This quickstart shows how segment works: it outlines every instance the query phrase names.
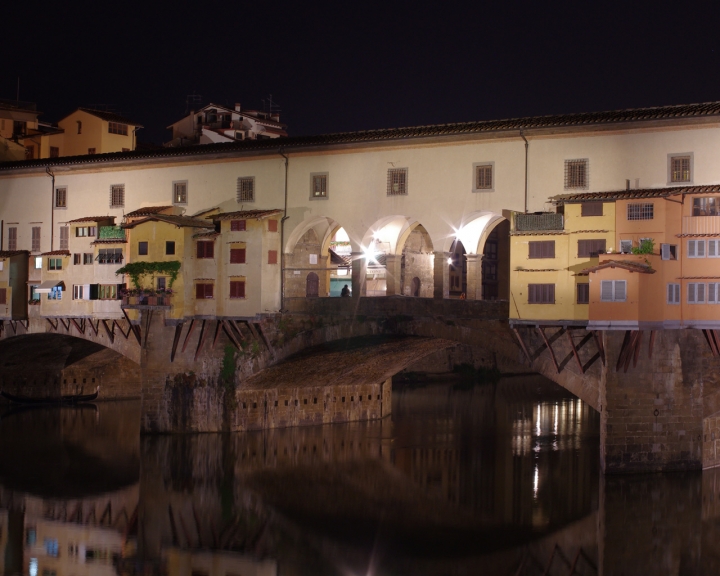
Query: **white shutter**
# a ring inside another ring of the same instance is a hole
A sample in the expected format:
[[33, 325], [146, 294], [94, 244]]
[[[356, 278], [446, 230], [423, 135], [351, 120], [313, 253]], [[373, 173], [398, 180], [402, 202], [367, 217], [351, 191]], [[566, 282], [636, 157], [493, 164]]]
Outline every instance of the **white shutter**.
[[687, 287], [688, 297], [688, 303], [695, 303], [696, 299], [695, 298], [695, 292], [696, 284], [694, 283], [689, 283]]
[[717, 302], [716, 295], [716, 290], [717, 284], [715, 283], [708, 283], [708, 287], [707, 285], [708, 291], [708, 303], [715, 303]]
[[678, 304], [680, 303], [681, 293], [681, 289], [680, 284], [675, 284], [675, 296], [674, 303]]
[[626, 281], [622, 280], [614, 281], [614, 301], [626, 301]]
[[696, 299], [697, 303], [704, 303], [705, 301], [705, 284], [703, 283], [698, 283], [696, 289]]
[[90, 286], [88, 283], [87, 285], [83, 285], [83, 299], [85, 300], [89, 300], [90, 298]]
[[696, 240], [696, 245], [697, 257], [705, 257], [705, 241], [703, 240], [698, 240], [697, 242]]
[[667, 303], [673, 303], [674, 299], [674, 285], [668, 282], [667, 287]]
[[662, 260], [669, 260], [670, 258], [670, 248], [668, 244], [661, 244], [661, 256]]
[[605, 280], [601, 280], [601, 301], [613, 301], [613, 281]]
[[688, 240], [687, 247], [688, 257], [690, 258], [694, 258], [696, 253], [696, 249], [695, 248], [696, 244], [696, 240]]
[[708, 240], [708, 257], [720, 257], [720, 253], [719, 251], [720, 245], [717, 240]]

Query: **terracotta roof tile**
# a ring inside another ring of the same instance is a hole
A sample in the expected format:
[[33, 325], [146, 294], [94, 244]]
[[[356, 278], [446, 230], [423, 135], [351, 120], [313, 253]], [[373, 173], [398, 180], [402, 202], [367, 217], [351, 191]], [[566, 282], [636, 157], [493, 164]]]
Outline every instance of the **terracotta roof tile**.
[[414, 138], [439, 137], [489, 133], [517, 132], [521, 130], [552, 129], [665, 120], [720, 117], [720, 101], [712, 102], [599, 112], [541, 116], [498, 120], [490, 120], [384, 129], [262, 140], [246, 140], [227, 143], [103, 154], [90, 156], [86, 155], [0, 163], [0, 170], [58, 165], [99, 163], [123, 160], [226, 154], [240, 155], [245, 152], [288, 150], [319, 146], [328, 146], [399, 140]]
[[220, 235], [220, 233], [213, 231], [207, 231], [209, 232], [204, 232], [195, 234], [194, 233], [193, 238], [197, 239], [198, 238], [212, 238], [216, 237]]
[[152, 221], [156, 221], [168, 223], [180, 227], [188, 227], [199, 228], [214, 229], [214, 225], [206, 220], [177, 215], [159, 214], [154, 214], [122, 225], [121, 228], [130, 229], [147, 222]]
[[70, 256], [70, 252], [67, 250], [53, 250], [55, 251], [45, 252], [47, 253], [42, 253], [41, 256]]
[[173, 208], [173, 206], [152, 206], [148, 207], [144, 207], [125, 214], [125, 217], [137, 217], [144, 216], [161, 213], [165, 211]]
[[104, 244], [108, 244], [127, 243], [127, 239], [123, 238], [106, 238], [102, 239], [96, 239], [95, 241], [91, 242], [91, 245]]
[[218, 220], [245, 219], [260, 219], [275, 215], [282, 214], [282, 209], [270, 209], [268, 210], [253, 210], [230, 212], [213, 215], [208, 217], [209, 219]]
[[330, 263], [334, 265], [345, 266], [350, 266], [352, 259], [350, 255], [341, 255], [337, 253], [333, 250], [329, 248]]
[[621, 260], [608, 260], [596, 266], [587, 268], [581, 271], [576, 275], [585, 275], [609, 268], [619, 268], [634, 272], [652, 274], [656, 272], [656, 270], [647, 265], [636, 262]]
[[26, 250], [14, 250], [10, 251], [0, 251], [0, 258], [9, 258], [20, 255], [26, 255], [26, 256], [30, 254], [30, 252]]
[[84, 217], [68, 221], [68, 223], [92, 222], [98, 222], [103, 221], [110, 220], [114, 221], [116, 217], [114, 216], [87, 216], [89, 217]]
[[661, 198], [678, 195], [687, 194], [699, 194], [720, 193], [720, 185], [704, 185], [702, 186], [675, 186], [671, 187], [622, 190], [601, 192], [587, 192], [572, 194], [564, 194], [553, 197], [552, 200], [558, 204], [569, 203], [575, 203], [587, 201], [608, 200], [641, 199], [646, 199]]

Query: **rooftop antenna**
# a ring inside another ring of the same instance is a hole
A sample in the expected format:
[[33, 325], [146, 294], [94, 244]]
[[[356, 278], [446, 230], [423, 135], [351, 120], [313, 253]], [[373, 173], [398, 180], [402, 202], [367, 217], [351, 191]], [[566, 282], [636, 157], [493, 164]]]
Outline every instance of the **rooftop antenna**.
[[186, 107], [185, 114], [188, 114], [192, 110], [196, 110], [201, 107], [202, 101], [202, 96], [194, 93], [186, 96]]
[[274, 101], [273, 103], [272, 94], [269, 94], [267, 99], [262, 99], [263, 105], [263, 110], [269, 114], [278, 113], [281, 111], [280, 107]]

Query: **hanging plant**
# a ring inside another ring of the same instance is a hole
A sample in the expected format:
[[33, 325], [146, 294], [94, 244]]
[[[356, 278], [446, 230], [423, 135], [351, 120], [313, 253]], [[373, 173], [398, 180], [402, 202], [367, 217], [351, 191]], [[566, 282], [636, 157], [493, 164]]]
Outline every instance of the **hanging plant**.
[[180, 261], [152, 262], [146, 262], [135, 262], [129, 263], [116, 271], [116, 275], [124, 274], [129, 276], [134, 287], [139, 290], [142, 288], [141, 283], [143, 277], [150, 275], [154, 275], [161, 274], [169, 276], [169, 282], [168, 287], [171, 288], [178, 276], [181, 265]]

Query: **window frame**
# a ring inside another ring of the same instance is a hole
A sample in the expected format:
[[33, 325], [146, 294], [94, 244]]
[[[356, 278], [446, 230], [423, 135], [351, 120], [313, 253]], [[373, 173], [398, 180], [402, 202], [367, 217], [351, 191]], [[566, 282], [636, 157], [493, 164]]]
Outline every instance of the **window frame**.
[[[576, 304], [581, 305], [585, 305], [589, 304], [589, 296], [590, 292], [589, 288], [590, 288], [589, 282], [585, 283], [586, 282], [578, 282], [576, 285]], [[581, 292], [584, 292], [585, 301], [581, 301]], [[580, 290], [582, 286], [582, 291]]]
[[[720, 196], [704, 196], [702, 197], [697, 197], [693, 198], [692, 216], [695, 217], [720, 216]], [[700, 204], [705, 202], [709, 204], [710, 199], [715, 209], [715, 214], [701, 214], [695, 213], [700, 211]]]
[[[708, 292], [707, 288], [706, 283], [702, 282], [689, 282], [686, 286], [687, 304], [703, 304], [707, 303], [707, 298]], [[702, 300], [698, 300], [698, 287], [702, 286]]]
[[[720, 304], [720, 283], [714, 282], [708, 282], [706, 289], [706, 304]], [[712, 300], [711, 297], [711, 291], [712, 293]]]
[[[542, 241], [528, 241], [528, 259], [555, 259], [555, 240], [544, 240]], [[553, 255], [548, 255], [549, 252]]]
[[230, 221], [230, 232], [242, 232], [247, 230], [247, 219], [234, 219]]
[[[627, 302], [627, 280], [600, 280], [600, 302]], [[603, 294], [603, 284], [607, 283], [611, 283], [612, 298], [610, 299], [604, 298]], [[617, 290], [616, 285], [619, 285], [621, 282], [624, 286], [623, 291], [623, 298], [617, 298]]]
[[17, 230], [18, 230], [17, 226], [8, 226], [8, 250], [12, 251], [17, 250]]
[[[683, 153], [669, 153], [667, 156], [667, 185], [684, 185], [693, 184], [694, 180], [694, 152], [685, 152]], [[675, 179], [675, 171], [673, 166], [674, 160], [683, 159], [688, 158], [688, 180], [680, 179]]]
[[119, 122], [115, 122], [109, 121], [108, 124], [108, 134], [115, 134], [124, 136], [128, 136], [128, 131], [129, 125], [124, 123]]
[[47, 271], [63, 271], [63, 266], [62, 257], [54, 258], [56, 257], [48, 257], [48, 266]]
[[[556, 284], [554, 283], [534, 283], [528, 285], [527, 304], [556, 304], [555, 292]], [[543, 298], [547, 295], [543, 293], [543, 289], [548, 291], [547, 298]], [[540, 297], [538, 300], [538, 291], [540, 291]]]
[[[577, 258], [591, 258], [598, 257], [600, 253], [606, 253], [607, 249], [607, 239], [603, 238], [598, 238], [592, 239], [578, 239], [577, 244]], [[581, 252], [581, 245], [584, 247], [588, 246], [587, 254]], [[599, 248], [599, 243], [602, 243], [603, 248]], [[582, 243], [586, 243], [588, 244], [580, 244]], [[592, 248], [598, 248], [595, 250]]]
[[[174, 241], [166, 240], [165, 245], [165, 255], [176, 255], [176, 241]], [[171, 246], [173, 251], [169, 251]]]
[[720, 258], [720, 239], [708, 239], [706, 246], [706, 258]]
[[149, 241], [138, 241], [138, 248], [137, 252], [138, 256], [148, 256], [149, 254]]
[[[587, 202], [581, 202], [581, 217], [600, 217], [604, 216], [604, 202], [600, 201], [591, 201]], [[592, 213], [593, 211], [589, 209], [596, 207], [599, 206], [599, 213]]]
[[[67, 196], [68, 186], [56, 186], [55, 188], [54, 209], [67, 209]], [[60, 201], [61, 196], [62, 198], [62, 204]], [[62, 192], [62, 197], [59, 193]]]
[[268, 257], [267, 264], [270, 265], [277, 265], [278, 263], [278, 250], [268, 250]]
[[[175, 205], [183, 206], [188, 204], [189, 189], [187, 180], [172, 181], [172, 204]], [[177, 200], [178, 195], [177, 191], [179, 186], [184, 186], [184, 200]]]
[[[654, 202], [630, 202], [627, 204], [626, 215], [626, 219], [629, 221], [654, 220]], [[631, 208], [637, 209], [638, 213], [631, 217]], [[648, 207], [650, 215], [648, 218]]]
[[[247, 298], [246, 293], [246, 279], [231, 279], [229, 286], [229, 299], [238, 300]], [[242, 285], [242, 296], [233, 295], [233, 285]]]
[[[41, 252], [42, 230], [42, 226], [31, 226], [31, 252]], [[37, 230], [37, 236], [35, 235]]]
[[[124, 208], [125, 204], [125, 183], [121, 184], [110, 184], [110, 199], [109, 203], [111, 208]], [[120, 202], [116, 202], [116, 192], [119, 196]]]
[[660, 249], [661, 259], [669, 261], [678, 260], [678, 245], [674, 244], [664, 243], [660, 243]]
[[[565, 159], [564, 164], [564, 190], [589, 190], [589, 158], [576, 158], [574, 159]], [[580, 182], [577, 174], [573, 174], [573, 170], [581, 166], [583, 167], [582, 182]]]
[[[634, 243], [635, 242], [631, 239], [621, 239], [620, 242], [620, 253], [623, 254], [629, 254], [633, 251], [632, 250]], [[628, 243], [630, 244], [630, 248], [627, 252], [623, 250], [623, 243]]]
[[[407, 196], [409, 191], [409, 171], [407, 167], [397, 168], [394, 167], [387, 170], [387, 196]], [[403, 175], [402, 184], [399, 179], [397, 182], [398, 188], [398, 192], [393, 192], [394, 188], [396, 176], [398, 176]], [[401, 188], [401, 183], [402, 185], [402, 191]]]
[[197, 259], [214, 259], [214, 250], [215, 242], [212, 240], [196, 240], [196, 248], [195, 255]]
[[[486, 161], [482, 162], [473, 163], [473, 170], [472, 177], [473, 175], [472, 191], [473, 193], [494, 192], [496, 183], [495, 174], [495, 161]], [[482, 187], [478, 186], [479, 177], [481, 169], [486, 169], [489, 168], [490, 178], [490, 186], [484, 186]]]
[[[310, 181], [309, 200], [327, 200], [329, 196], [329, 172], [314, 172], [310, 174]], [[315, 185], [317, 179], [324, 179], [324, 192], [321, 194], [316, 194]]]
[[[233, 248], [231, 245], [230, 249], [229, 258], [229, 264], [247, 264], [247, 251], [245, 246]], [[238, 260], [236, 261], [233, 260], [234, 253], [237, 256]]]
[[[210, 300], [214, 299], [214, 282], [195, 282], [195, 300]], [[199, 295], [202, 291], [202, 296]]]
[[[237, 178], [236, 191], [236, 200], [238, 204], [246, 203], [247, 202], [254, 203], [256, 198], [256, 193], [255, 176], [242, 176]], [[244, 197], [247, 191], [242, 189], [242, 187], [247, 184], [251, 184], [250, 197]]]
[[666, 304], [673, 305], [681, 305], [681, 285], [678, 283], [666, 283]]
[[[687, 241], [686, 246], [686, 252], [687, 258], [692, 259], [703, 258], [707, 257], [707, 248], [705, 240], [692, 239]], [[699, 246], [702, 246], [702, 254], [699, 254], [700, 251], [698, 249]], [[691, 245], [693, 246], [691, 251]]]

